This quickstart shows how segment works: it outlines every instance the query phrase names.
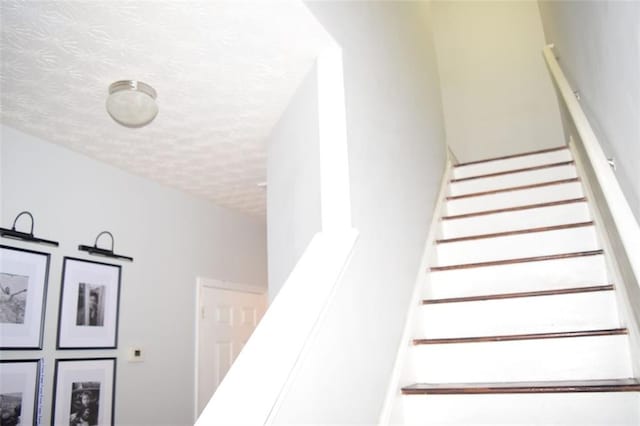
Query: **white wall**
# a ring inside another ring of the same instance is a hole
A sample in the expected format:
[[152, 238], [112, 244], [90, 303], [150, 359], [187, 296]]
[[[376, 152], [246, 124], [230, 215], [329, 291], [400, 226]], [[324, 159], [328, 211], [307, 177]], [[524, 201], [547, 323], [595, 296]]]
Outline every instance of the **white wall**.
[[319, 151], [317, 74], [315, 65], [301, 84], [267, 141], [267, 223], [268, 245], [269, 297], [271, 301], [277, 294], [315, 233], [321, 231], [320, 202], [320, 174]]
[[441, 84], [446, 127], [447, 141], [459, 161], [463, 162], [558, 146], [565, 143], [557, 104], [541, 51], [544, 44], [544, 36], [536, 1], [434, 1], [433, 6], [434, 33]]
[[305, 357], [301, 359], [274, 422], [297, 424], [374, 423], [378, 420], [400, 339], [405, 318], [445, 161], [444, 131], [438, 78], [428, 16], [428, 2], [309, 2], [308, 7], [343, 49], [344, 75], [352, 218], [360, 236], [351, 261], [337, 289]]
[[[3, 126], [1, 130], [2, 144], [1, 178], [2, 226], [8, 227], [19, 210], [29, 210], [35, 215], [35, 235], [60, 241], [60, 247], [52, 249], [43, 351], [2, 351], [1, 359], [45, 357], [46, 367], [43, 424], [48, 424], [51, 411], [54, 359], [60, 357], [118, 356], [115, 423], [130, 425], [184, 425], [193, 423], [195, 290], [196, 276], [202, 276], [235, 282], [266, 286], [266, 232], [263, 220], [239, 214], [142, 178], [134, 176], [65, 149]], [[106, 261], [77, 251], [77, 244], [91, 244], [101, 230], [110, 230], [115, 236], [115, 252], [135, 257], [133, 263], [122, 262], [122, 278], [118, 350], [55, 351], [62, 259], [64, 255]], [[126, 349], [134, 345], [142, 347], [146, 361], [138, 364], [127, 363]], [[3, 244], [25, 247], [48, 252], [48, 247], [3, 240]]]
[[554, 51], [559, 58], [559, 63], [573, 88], [580, 92], [580, 102], [607, 156], [614, 158], [617, 165], [616, 176], [637, 220], [640, 221], [640, 132], [640, 3], [632, 1], [569, 2], [541, 1], [539, 4], [547, 42], [555, 45]]

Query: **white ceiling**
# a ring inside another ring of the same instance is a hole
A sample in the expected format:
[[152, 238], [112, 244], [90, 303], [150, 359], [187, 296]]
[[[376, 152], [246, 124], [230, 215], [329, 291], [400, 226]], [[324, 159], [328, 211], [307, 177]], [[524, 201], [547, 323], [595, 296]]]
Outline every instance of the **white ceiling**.
[[[179, 1], [25, 1], [1, 0], [1, 28], [0, 120], [5, 124], [137, 174], [212, 200], [217, 204], [260, 216], [265, 212], [265, 190], [255, 185], [266, 179], [265, 140], [320, 50], [329, 43], [329, 38], [301, 2]], [[158, 92], [159, 113], [154, 122], [141, 129], [124, 128], [111, 120], [104, 107], [109, 84], [121, 79], [137, 79], [152, 85]]]

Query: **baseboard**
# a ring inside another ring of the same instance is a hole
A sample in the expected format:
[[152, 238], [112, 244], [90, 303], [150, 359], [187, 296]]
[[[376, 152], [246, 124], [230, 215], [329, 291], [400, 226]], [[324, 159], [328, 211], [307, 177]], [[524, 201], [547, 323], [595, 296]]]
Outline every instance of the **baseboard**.
[[396, 356], [396, 360], [389, 380], [385, 398], [379, 419], [378, 424], [383, 425], [401, 423], [401, 411], [400, 400], [403, 374], [407, 366], [406, 362], [408, 349], [414, 332], [416, 318], [420, 304], [423, 285], [428, 276], [425, 272], [429, 266], [434, 263], [435, 249], [435, 241], [438, 237], [439, 224], [446, 200], [448, 183], [452, 170], [452, 158], [448, 156], [434, 209], [433, 215], [424, 248], [421, 262], [418, 270], [413, 292], [407, 310], [404, 328]]

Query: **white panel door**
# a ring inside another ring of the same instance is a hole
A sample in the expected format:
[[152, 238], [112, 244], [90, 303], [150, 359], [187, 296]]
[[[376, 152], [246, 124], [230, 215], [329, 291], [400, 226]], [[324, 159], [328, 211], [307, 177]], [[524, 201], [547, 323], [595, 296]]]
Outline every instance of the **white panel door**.
[[197, 416], [201, 413], [216, 389], [226, 374], [235, 359], [246, 343], [266, 309], [266, 294], [228, 290], [202, 285], [199, 288], [199, 315], [197, 335], [198, 343], [197, 388]]

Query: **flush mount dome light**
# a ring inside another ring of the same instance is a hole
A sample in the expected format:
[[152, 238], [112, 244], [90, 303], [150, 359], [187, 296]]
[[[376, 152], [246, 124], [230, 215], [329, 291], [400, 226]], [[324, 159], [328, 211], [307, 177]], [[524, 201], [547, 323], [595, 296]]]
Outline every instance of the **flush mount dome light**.
[[158, 112], [158, 108], [155, 101], [157, 95], [155, 90], [149, 84], [134, 80], [121, 80], [110, 85], [106, 108], [109, 114], [115, 121], [124, 126], [134, 128], [145, 126], [151, 122], [156, 116]]

